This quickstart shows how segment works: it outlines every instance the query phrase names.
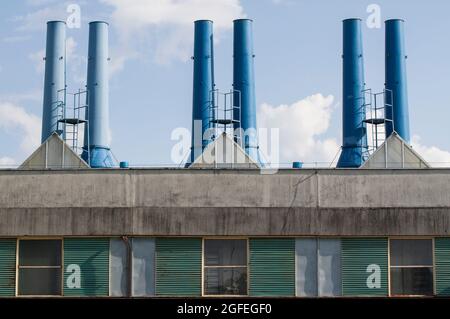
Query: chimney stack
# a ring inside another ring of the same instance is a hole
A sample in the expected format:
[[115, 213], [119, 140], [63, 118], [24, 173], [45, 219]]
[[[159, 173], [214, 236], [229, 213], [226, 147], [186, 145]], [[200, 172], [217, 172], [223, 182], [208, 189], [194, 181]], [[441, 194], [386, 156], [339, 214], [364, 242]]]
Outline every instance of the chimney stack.
[[363, 108], [365, 83], [364, 76], [363, 44], [361, 26], [361, 19], [348, 19], [343, 21], [343, 101], [342, 105], [343, 111], [343, 141], [342, 152], [337, 165], [338, 168], [357, 168], [361, 166], [363, 162], [363, 150], [367, 148], [367, 138], [366, 125], [364, 122], [365, 116]]
[[87, 103], [88, 107], [87, 112], [87, 118], [89, 122], [85, 129], [84, 148], [82, 158], [89, 163], [92, 168], [99, 168], [116, 167], [117, 163], [110, 150], [109, 141], [109, 104], [108, 63], [109, 59], [108, 44], [108, 23], [100, 21], [96, 21], [89, 24], [89, 39], [87, 81]]
[[194, 60], [193, 83], [193, 105], [192, 128], [191, 154], [190, 161], [192, 163], [201, 155], [204, 149], [211, 141], [211, 139], [203, 140], [204, 134], [210, 127], [210, 115], [212, 103], [212, 92], [215, 86], [214, 81], [214, 62], [213, 39], [213, 22], [209, 20], [199, 20], [195, 22], [194, 53], [193, 60]]
[[405, 52], [404, 25], [404, 20], [398, 19], [392, 19], [385, 22], [386, 31], [385, 46], [385, 72], [386, 84], [385, 82], [387, 104], [392, 104], [392, 107], [386, 106], [386, 119], [389, 120], [386, 124], [386, 139], [395, 131], [396, 131], [400, 137], [409, 143], [410, 139], [408, 100], [407, 86], [406, 63], [407, 56]]
[[62, 103], [65, 103], [66, 90], [66, 23], [61, 21], [48, 21], [47, 26], [46, 55], [45, 60], [45, 71], [42, 124], [41, 143], [45, 142], [57, 129], [57, 125], [62, 113]]
[[[234, 110], [234, 121], [235, 119], [234, 129], [241, 129], [241, 134], [239, 134], [245, 152], [255, 161], [260, 162], [258, 148], [256, 112], [255, 84], [254, 65], [253, 32], [253, 21], [249, 19], [239, 19], [234, 21], [234, 26], [233, 73], [233, 90], [240, 92], [235, 95], [234, 107], [240, 107]], [[240, 96], [240, 105], [237, 105]]]

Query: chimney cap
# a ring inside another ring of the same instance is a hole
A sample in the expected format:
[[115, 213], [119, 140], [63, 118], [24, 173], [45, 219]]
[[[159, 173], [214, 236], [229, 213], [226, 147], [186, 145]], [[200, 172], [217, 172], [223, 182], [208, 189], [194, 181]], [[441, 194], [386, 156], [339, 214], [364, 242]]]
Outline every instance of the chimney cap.
[[358, 21], [362, 21], [362, 19], [360, 18], [349, 18], [342, 20], [342, 22], [349, 21], [354, 21], [354, 20]]
[[213, 21], [208, 19], [198, 19], [200, 20], [195, 20], [194, 23], [205, 22], [209, 22], [213, 23]]
[[253, 19], [245, 18], [239, 18], [241, 19], [237, 19], [233, 20], [233, 22], [246, 21], [254, 22], [253, 21]]
[[90, 24], [105, 23], [103, 24], [109, 25], [109, 23], [105, 21], [98, 20], [96, 21], [92, 21], [88, 23]]
[[58, 23], [62, 23], [66, 24], [66, 22], [61, 20], [51, 20], [46, 22], [48, 23], [46, 24]]
[[392, 22], [397, 22], [395, 21], [401, 22], [405, 22], [405, 20], [403, 19], [389, 19], [385, 21], [385, 23]]

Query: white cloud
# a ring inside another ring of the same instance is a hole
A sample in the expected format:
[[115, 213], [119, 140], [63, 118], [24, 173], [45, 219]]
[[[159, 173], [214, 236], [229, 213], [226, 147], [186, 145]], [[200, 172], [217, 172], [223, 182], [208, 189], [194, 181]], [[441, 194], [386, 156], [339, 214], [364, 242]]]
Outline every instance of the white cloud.
[[12, 36], [4, 37], [2, 40], [3, 42], [8, 43], [15, 43], [27, 41], [31, 39], [31, 36], [27, 35], [19, 36]]
[[433, 167], [450, 167], [450, 152], [442, 150], [435, 146], [426, 146], [422, 144], [420, 136], [414, 135], [412, 139], [412, 146], [423, 158], [425, 160]]
[[86, 83], [86, 77], [85, 73], [87, 62], [87, 58], [84, 56], [77, 53], [78, 44], [73, 37], [68, 37], [66, 40], [66, 57], [67, 61], [68, 75], [76, 84], [80, 85]]
[[26, 4], [32, 6], [37, 6], [48, 5], [48, 4], [56, 2], [58, 0], [26, 0]]
[[[141, 56], [150, 56], [147, 51], [151, 50], [154, 59], [157, 63], [166, 64], [176, 60], [187, 61], [192, 54], [193, 32], [193, 21], [200, 19], [209, 19], [214, 21], [215, 37], [219, 37], [222, 31], [231, 29], [233, 19], [245, 17], [244, 12], [239, 0], [157, 0], [100, 0], [104, 3], [115, 8], [111, 17], [113, 27], [117, 29], [119, 36], [121, 50], [113, 50], [112, 58], [116, 64], [112, 69], [116, 71], [121, 69], [126, 61]], [[157, 43], [150, 49], [148, 43]], [[153, 40], [149, 42], [149, 36]], [[119, 54], [115, 57], [114, 53]]]
[[276, 5], [292, 5], [293, 3], [293, 1], [289, 0], [271, 0], [273, 4], [274, 3]]
[[10, 102], [0, 102], [0, 129], [5, 131], [7, 133], [12, 133], [19, 129], [22, 139], [20, 147], [25, 153], [30, 153], [36, 149], [40, 144], [41, 121], [39, 117], [33, 114], [28, 113], [25, 109]]
[[116, 74], [123, 70], [126, 62], [133, 59], [137, 58], [139, 55], [131, 49], [126, 46], [117, 46], [119, 47], [114, 47], [112, 48], [110, 53], [111, 59], [109, 65], [109, 77], [113, 77]]
[[67, 9], [67, 3], [59, 3], [51, 6], [36, 10], [25, 15], [17, 16], [12, 19], [20, 25], [17, 27], [17, 31], [44, 31], [46, 27], [46, 22], [50, 20], [61, 20], [65, 21], [67, 17], [66, 7]]
[[1, 94], [0, 97], [0, 101], [9, 101], [14, 103], [19, 104], [25, 101], [40, 102], [42, 102], [42, 90], [40, 89], [36, 89], [32, 90], [21, 93]]
[[11, 168], [15, 168], [17, 165], [16, 166], [16, 162], [13, 158], [7, 157], [0, 157], [0, 169]]
[[[86, 82], [85, 73], [87, 58], [84, 56], [77, 53], [78, 42], [72, 37], [68, 37], [66, 40], [66, 55], [68, 74], [69, 79], [71, 79], [77, 84], [83, 84]], [[27, 56], [35, 65], [35, 69], [38, 74], [43, 74], [45, 69], [45, 50], [43, 49], [32, 53]]]
[[74, 59], [76, 49], [77, 47], [77, 43], [73, 37], [68, 37], [66, 40], [66, 50], [67, 62], [69, 62], [73, 57]]
[[125, 24], [120, 26], [129, 30], [138, 30], [144, 26], [169, 25], [191, 25], [195, 19], [209, 19], [213, 20], [217, 28], [231, 28], [233, 18], [243, 17], [244, 13], [239, 0], [185, 0], [181, 1], [177, 0], [100, 0], [103, 2], [115, 7], [112, 17], [114, 21]]
[[44, 58], [45, 56], [45, 50], [38, 50], [40, 51], [33, 52], [28, 55], [28, 58], [35, 64], [35, 68], [36, 72], [40, 74], [44, 72], [45, 66]]
[[[19, 31], [44, 31], [46, 27], [46, 22], [51, 20], [70, 21], [71, 14], [73, 14], [73, 5], [80, 7], [84, 6], [93, 1], [79, 0], [75, 1], [69, 0], [65, 1], [59, 0], [26, 0], [26, 4], [33, 10], [26, 14], [14, 16], [10, 20], [19, 24], [16, 30]], [[82, 20], [89, 20], [88, 14], [82, 10]], [[68, 26], [70, 29], [69, 23]]]
[[327, 132], [329, 127], [333, 108], [334, 97], [330, 95], [325, 97], [321, 94], [316, 94], [289, 105], [272, 106], [268, 104], [263, 104], [259, 110], [258, 115], [258, 128], [279, 128], [280, 136], [280, 161], [283, 163], [290, 163], [294, 161], [301, 161], [305, 163], [323, 163], [330, 163], [340, 149], [338, 142], [332, 138], [323, 139], [319, 136]]

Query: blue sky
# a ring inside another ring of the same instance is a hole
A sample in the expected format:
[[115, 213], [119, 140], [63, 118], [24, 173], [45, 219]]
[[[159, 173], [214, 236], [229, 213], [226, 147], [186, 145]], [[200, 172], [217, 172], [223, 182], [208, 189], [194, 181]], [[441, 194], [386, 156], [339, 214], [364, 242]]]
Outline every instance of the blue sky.
[[[68, 29], [68, 85], [72, 92], [85, 85], [88, 32], [88, 21], [101, 19], [110, 22], [111, 74], [110, 82], [111, 146], [116, 157], [137, 166], [173, 164], [170, 155], [175, 142], [171, 140], [171, 132], [178, 127], [191, 127], [193, 21], [197, 19], [212, 19], [215, 23], [216, 85], [223, 90], [229, 90], [232, 82], [232, 19], [242, 17], [254, 19], [254, 34], [257, 101], [259, 126], [280, 127], [281, 145], [280, 161], [330, 162], [341, 145], [341, 20], [352, 17], [368, 18], [367, 7], [372, 3], [380, 6], [382, 19], [403, 18], [406, 22], [411, 133], [414, 147], [430, 162], [450, 165], [450, 129], [447, 123], [450, 116], [450, 51], [448, 14], [450, 2], [443, 0], [421, 1], [393, 0], [311, 0], [114, 0], [85, 1], [25, 0], [20, 1], [2, 1], [0, 15], [0, 165], [20, 164], [39, 144], [42, 107], [42, 94], [46, 21], [52, 19], [67, 20], [67, 5], [76, 4], [81, 8], [81, 28]], [[367, 85], [377, 91], [382, 90], [384, 81], [384, 27], [363, 29]]]

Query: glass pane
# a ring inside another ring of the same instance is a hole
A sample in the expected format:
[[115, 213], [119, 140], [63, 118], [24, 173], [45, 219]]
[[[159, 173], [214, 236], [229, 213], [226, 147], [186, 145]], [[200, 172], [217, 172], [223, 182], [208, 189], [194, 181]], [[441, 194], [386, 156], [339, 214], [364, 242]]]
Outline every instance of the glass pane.
[[20, 268], [19, 271], [19, 284], [18, 291], [19, 295], [61, 295], [61, 269], [50, 268]]
[[19, 266], [61, 266], [61, 240], [19, 240]]
[[390, 245], [391, 265], [394, 266], [433, 266], [432, 245], [432, 239], [429, 240], [391, 240]]
[[247, 240], [205, 240], [205, 266], [247, 266]]
[[247, 295], [247, 272], [246, 268], [207, 268], [205, 271], [205, 293], [209, 295]]
[[342, 285], [341, 274], [341, 239], [326, 239], [322, 238], [318, 240], [319, 245], [318, 246], [318, 292], [319, 296], [338, 296], [342, 295], [341, 289]]
[[128, 277], [129, 271], [128, 264], [128, 252], [127, 245], [124, 240], [117, 238], [111, 238], [110, 243], [110, 269], [109, 267], [110, 275], [110, 295], [114, 297], [120, 297], [127, 296], [128, 291], [129, 287], [128, 282]]
[[132, 243], [132, 290], [133, 296], [153, 296], [155, 293], [155, 240], [151, 238], [133, 238]]
[[391, 293], [394, 295], [433, 295], [433, 273], [432, 268], [391, 268]]
[[314, 297], [318, 295], [318, 250], [317, 239], [305, 238], [300, 238], [296, 240], [296, 288], [297, 296], [306, 297]]

